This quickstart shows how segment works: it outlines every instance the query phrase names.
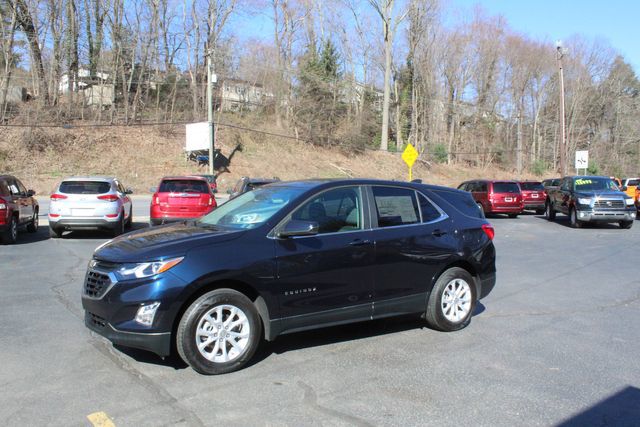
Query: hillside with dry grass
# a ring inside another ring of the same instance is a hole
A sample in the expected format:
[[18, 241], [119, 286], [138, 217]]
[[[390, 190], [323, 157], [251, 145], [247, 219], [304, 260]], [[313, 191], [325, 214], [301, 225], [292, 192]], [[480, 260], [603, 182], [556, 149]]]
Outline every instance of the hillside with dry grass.
[[[16, 175], [29, 187], [41, 194], [49, 194], [60, 180], [67, 176], [84, 174], [117, 176], [138, 194], [147, 194], [150, 187], [155, 186], [162, 176], [201, 173], [207, 173], [206, 166], [198, 166], [193, 162], [187, 161], [183, 150], [185, 137], [184, 126], [157, 126], [123, 127], [106, 126], [102, 127], [48, 128], [0, 128], [0, 174], [7, 173]], [[217, 145], [227, 156], [239, 142], [243, 148], [232, 157], [228, 172], [221, 172], [218, 181], [221, 192], [231, 187], [240, 176], [278, 177], [284, 179], [367, 177], [401, 180], [407, 179], [407, 169], [398, 153], [370, 151], [357, 155], [350, 155], [340, 150], [313, 146], [303, 142], [232, 129], [222, 129], [218, 135]], [[502, 178], [513, 178], [513, 172], [494, 168], [481, 169], [458, 165], [450, 166], [417, 162], [412, 175], [429, 183], [453, 186], [466, 179], [479, 177]]]

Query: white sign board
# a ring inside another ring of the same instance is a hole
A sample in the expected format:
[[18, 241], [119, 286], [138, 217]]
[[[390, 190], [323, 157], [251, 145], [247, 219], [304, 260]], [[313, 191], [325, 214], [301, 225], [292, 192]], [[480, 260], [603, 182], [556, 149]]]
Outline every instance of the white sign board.
[[185, 151], [205, 150], [209, 149], [209, 145], [208, 122], [199, 122], [199, 123], [186, 124], [186, 138]]
[[578, 169], [587, 169], [588, 167], [588, 151], [576, 151], [575, 154], [575, 168]]

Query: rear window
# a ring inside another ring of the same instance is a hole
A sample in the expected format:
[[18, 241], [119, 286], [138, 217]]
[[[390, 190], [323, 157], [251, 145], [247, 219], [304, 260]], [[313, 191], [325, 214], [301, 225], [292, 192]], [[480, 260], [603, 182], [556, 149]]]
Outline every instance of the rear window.
[[160, 185], [159, 192], [164, 193], [209, 193], [209, 187], [206, 181], [198, 180], [188, 180], [163, 180]]
[[464, 215], [475, 218], [484, 218], [482, 211], [479, 208], [472, 196], [468, 193], [463, 193], [454, 191], [438, 190], [432, 190], [432, 192], [446, 201]]
[[109, 182], [99, 181], [65, 181], [60, 184], [59, 190], [61, 193], [72, 194], [101, 194], [109, 192], [111, 189], [111, 185]]
[[520, 193], [520, 190], [518, 184], [510, 182], [494, 182], [493, 185], [493, 193]]
[[542, 184], [538, 182], [522, 182], [521, 181], [520, 186], [522, 190], [535, 191], [544, 190], [544, 188]]
[[638, 186], [638, 184], [640, 181], [640, 180], [636, 179], [632, 179], [628, 180], [627, 186]]
[[247, 184], [247, 190], [249, 191], [255, 189], [255, 188], [263, 186], [270, 183], [271, 182], [250, 182], [248, 183]]

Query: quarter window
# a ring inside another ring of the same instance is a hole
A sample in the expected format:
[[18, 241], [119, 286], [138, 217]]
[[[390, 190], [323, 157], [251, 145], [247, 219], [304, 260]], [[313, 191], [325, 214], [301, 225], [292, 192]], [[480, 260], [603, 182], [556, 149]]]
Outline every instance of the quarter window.
[[420, 216], [415, 191], [410, 189], [394, 187], [379, 187], [373, 186], [373, 192], [376, 206], [378, 225], [380, 227], [386, 227], [415, 224], [420, 222]]
[[420, 195], [418, 196], [420, 203], [420, 208], [422, 215], [422, 222], [429, 222], [434, 221], [440, 218], [441, 214], [439, 210], [422, 194], [418, 193]]
[[304, 204], [292, 214], [292, 219], [299, 220], [317, 222], [319, 227], [319, 234], [352, 231], [362, 229], [362, 207], [361, 196], [359, 187], [346, 187], [327, 191], [320, 194]]

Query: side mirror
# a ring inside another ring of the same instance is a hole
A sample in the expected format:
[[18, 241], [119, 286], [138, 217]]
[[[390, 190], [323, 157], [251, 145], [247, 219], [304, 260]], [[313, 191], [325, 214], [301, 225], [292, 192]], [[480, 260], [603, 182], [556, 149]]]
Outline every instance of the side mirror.
[[299, 236], [307, 236], [314, 235], [318, 234], [319, 230], [319, 226], [317, 222], [311, 221], [291, 220], [276, 234], [280, 238], [285, 238]]
[[155, 193], [157, 191], [157, 187], [150, 187], [149, 191], [152, 193]]
[[27, 193], [27, 197], [31, 197], [37, 194], [36, 193], [34, 190], [28, 190]]
[[125, 194], [133, 194], [133, 192], [131, 188], [126, 188], [125, 190]]

